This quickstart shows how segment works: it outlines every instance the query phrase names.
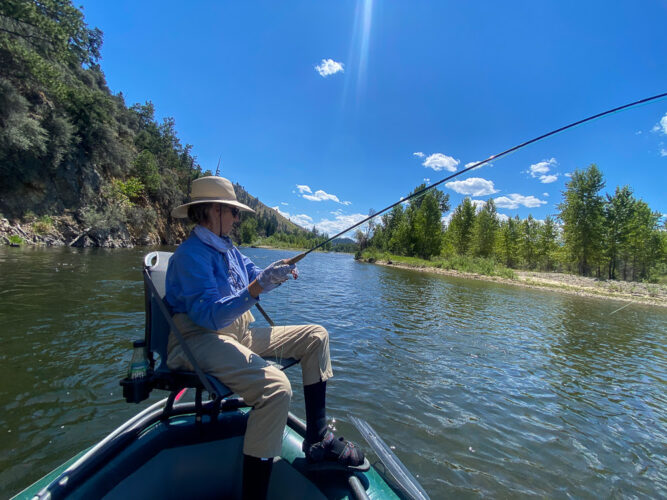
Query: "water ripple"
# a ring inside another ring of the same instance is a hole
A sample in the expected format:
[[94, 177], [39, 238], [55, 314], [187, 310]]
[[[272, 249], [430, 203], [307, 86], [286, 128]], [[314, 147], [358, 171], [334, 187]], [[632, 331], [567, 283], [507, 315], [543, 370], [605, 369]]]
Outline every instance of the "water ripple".
[[[471, 281], [356, 263], [348, 255], [312, 254], [300, 263], [301, 277], [262, 298], [264, 307], [278, 324], [319, 322], [329, 329], [335, 377], [329, 382], [328, 409], [340, 434], [359, 439], [348, 417], [355, 414], [370, 422], [434, 497], [667, 497], [667, 386], [666, 313], [635, 305], [611, 316], [615, 304], [491, 283]], [[143, 250], [8, 249], [0, 247], [0, 270], [2, 274], [0, 310], [0, 377], [7, 382], [0, 387], [4, 411], [0, 413], [0, 429], [5, 433], [0, 450], [0, 495], [10, 495], [109, 432], [139, 409], [124, 403], [117, 383], [129, 361], [131, 340], [143, 336], [143, 292], [140, 270]], [[294, 253], [251, 249], [246, 252], [261, 266]], [[303, 417], [300, 371], [295, 368], [287, 373], [295, 388], [292, 410]]]

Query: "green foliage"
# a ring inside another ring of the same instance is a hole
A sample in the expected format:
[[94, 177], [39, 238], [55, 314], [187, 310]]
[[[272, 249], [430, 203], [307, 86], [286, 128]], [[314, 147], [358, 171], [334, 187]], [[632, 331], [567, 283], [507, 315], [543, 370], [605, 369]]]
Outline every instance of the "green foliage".
[[448, 237], [452, 240], [455, 251], [460, 255], [464, 255], [468, 253], [470, 249], [472, 241], [476, 215], [475, 208], [470, 198], [466, 197], [460, 205], [455, 209], [449, 224], [448, 231]]
[[[176, 134], [174, 119], [168, 118], [161, 123], [155, 122], [153, 104], [147, 103], [126, 107], [122, 95], [111, 95], [100, 67], [96, 64], [102, 40], [101, 31], [87, 28], [81, 11], [68, 0], [7, 0], [0, 3], [0, 146], [0, 209], [11, 217], [22, 216], [25, 208], [21, 193], [35, 185], [42, 187], [48, 195], [36, 210], [42, 214], [57, 207], [78, 210], [85, 206], [90, 220], [93, 213], [112, 212], [120, 217], [122, 224], [130, 223], [128, 208], [133, 203], [149, 204], [166, 213], [185, 200], [191, 181], [202, 174], [191, 153], [191, 146], [181, 144]], [[101, 206], [102, 202], [121, 205], [108, 211]]]
[[[416, 255], [425, 259], [437, 255], [441, 252], [443, 242], [442, 213], [449, 210], [449, 196], [436, 189], [432, 189], [410, 200], [403, 209], [401, 204], [394, 206], [390, 212], [382, 216], [382, 223], [378, 225], [369, 225], [369, 231], [365, 234], [357, 232], [357, 240], [362, 249], [369, 245], [394, 254], [405, 255]], [[425, 184], [421, 184], [414, 189], [411, 194], [418, 192], [425, 188]]]
[[628, 260], [630, 249], [632, 225], [631, 223], [635, 214], [635, 206], [636, 202], [628, 185], [621, 188], [617, 187], [614, 196], [607, 195], [607, 201], [604, 208], [605, 226], [605, 250], [604, 254], [608, 262], [608, 278], [613, 280], [616, 276], [616, 268], [620, 257], [626, 263]]
[[8, 237], [9, 244], [12, 246], [19, 246], [23, 244], [25, 242], [24, 239], [17, 235], [12, 235]]
[[136, 205], [126, 209], [126, 215], [128, 223], [136, 228], [142, 228], [144, 232], [148, 229], [151, 229], [155, 227], [158, 221], [159, 216], [155, 209], [151, 206], [138, 206]]
[[489, 199], [484, 205], [481, 211], [476, 215], [473, 230], [473, 248], [475, 256], [486, 258], [492, 256], [494, 251], [498, 234], [499, 223], [495, 206], [493, 199]]
[[155, 194], [159, 188], [160, 182], [160, 177], [157, 162], [153, 153], [148, 150], [143, 150], [138, 154], [133, 163], [134, 169], [134, 173], [144, 185], [149, 194]]
[[383, 261], [400, 264], [404, 264], [414, 267], [431, 267], [489, 276], [496, 276], [514, 279], [516, 276], [514, 272], [491, 258], [484, 258], [458, 255], [442, 258], [437, 258], [428, 260], [410, 256], [402, 256], [380, 251], [376, 248], [370, 248], [359, 254], [358, 258], [370, 262]]
[[603, 199], [599, 192], [604, 186], [602, 174], [596, 165], [591, 165], [587, 170], [575, 170], [572, 176], [571, 181], [567, 183], [563, 201], [559, 205], [559, 217], [563, 222], [563, 234], [565, 245], [572, 259], [576, 262], [579, 273], [588, 276], [595, 265], [601, 260], [604, 225], [604, 212]]
[[521, 222], [517, 216], [514, 218], [509, 218], [501, 224], [499, 243], [499, 254], [506, 267], [515, 268], [519, 261], [519, 251]]
[[257, 237], [257, 220], [253, 217], [247, 217], [241, 224], [239, 231], [240, 240], [242, 244], [252, 244]]
[[40, 219], [33, 224], [33, 229], [36, 234], [46, 234], [50, 232], [53, 228], [53, 219], [49, 216], [46, 215], [39, 218]]
[[521, 222], [520, 241], [520, 252], [524, 266], [528, 269], [536, 269], [538, 262], [540, 229], [539, 225], [531, 215]]
[[81, 217], [87, 229], [109, 230], [112, 231], [118, 230], [125, 226], [127, 220], [126, 207], [120, 204], [101, 204], [98, 208], [90, 206], [84, 207], [81, 211]]
[[124, 182], [114, 179], [112, 182], [115, 188], [130, 201], [135, 201], [143, 195], [144, 191], [144, 185], [137, 177], [131, 177]]
[[548, 215], [544, 223], [539, 230], [539, 240], [537, 253], [539, 266], [542, 270], [550, 271], [554, 270], [555, 263], [557, 256], [557, 252], [559, 247], [557, 241], [558, 236], [556, 226], [554, 220]]
[[[560, 227], [550, 215], [542, 222], [536, 220], [530, 215], [522, 221], [518, 216], [500, 221], [493, 200], [488, 199], [478, 213], [471, 198], [466, 198], [455, 208], [446, 232], [424, 223], [424, 215], [427, 209], [434, 213], [435, 204], [425, 196], [404, 208], [399, 204], [382, 217], [381, 223], [375, 227], [372, 238], [366, 242], [361, 232], [356, 238], [368, 248], [358, 255], [368, 259], [386, 259], [418, 265], [432, 265], [467, 272], [495, 275], [512, 275], [510, 268], [532, 269], [546, 271], [572, 269], [583, 274], [595, 273], [600, 277], [607, 270], [612, 278], [617, 273], [624, 279], [656, 281], [667, 272], [667, 222], [661, 223], [660, 215], [651, 211], [646, 203], [633, 198], [629, 187], [617, 188], [615, 195], [604, 198], [598, 193], [604, 185], [601, 172], [593, 165], [584, 171], [576, 172], [564, 193], [563, 202], [559, 205], [562, 223]], [[424, 235], [439, 235], [438, 253], [423, 250]], [[428, 259], [419, 258], [428, 253]]]

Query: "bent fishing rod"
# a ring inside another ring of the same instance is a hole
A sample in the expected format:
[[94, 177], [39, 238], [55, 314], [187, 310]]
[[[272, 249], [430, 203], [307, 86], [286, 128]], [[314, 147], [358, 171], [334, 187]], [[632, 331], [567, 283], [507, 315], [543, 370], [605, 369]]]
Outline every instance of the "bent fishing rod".
[[314, 251], [351, 230], [386, 212], [394, 207], [411, 199], [419, 196], [445, 182], [494, 160], [496, 160], [536, 142], [574, 127], [582, 124], [620, 111], [663, 98], [667, 96], [667, 92], [665, 92], [604, 111], [585, 118], [561, 127], [519, 144], [504, 151], [491, 156], [445, 178], [429, 186], [423, 188], [369, 216], [304, 252], [289, 259], [285, 259], [285, 263], [290, 264], [295, 264], [304, 258], [310, 253]]

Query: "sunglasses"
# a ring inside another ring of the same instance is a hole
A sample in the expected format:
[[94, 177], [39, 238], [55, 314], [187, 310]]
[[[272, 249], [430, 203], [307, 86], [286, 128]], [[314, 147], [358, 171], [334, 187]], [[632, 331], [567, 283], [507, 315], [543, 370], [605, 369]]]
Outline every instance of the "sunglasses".
[[239, 216], [240, 212], [240, 209], [236, 207], [234, 207], [228, 206], [228, 208], [234, 217], [235, 217]]

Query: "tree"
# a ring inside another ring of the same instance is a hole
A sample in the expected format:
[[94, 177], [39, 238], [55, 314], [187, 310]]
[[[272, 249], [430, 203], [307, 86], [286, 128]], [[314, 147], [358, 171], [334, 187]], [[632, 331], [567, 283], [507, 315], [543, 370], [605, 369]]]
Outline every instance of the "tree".
[[149, 193], [153, 194], [159, 189], [160, 178], [157, 163], [153, 154], [149, 150], [144, 150], [139, 153], [133, 162], [135, 175], [140, 179]]
[[242, 244], [252, 244], [257, 237], [257, 222], [255, 218], [250, 216], [245, 218], [241, 224], [239, 230], [239, 236]]
[[631, 223], [635, 215], [636, 201], [632, 195], [632, 191], [627, 185], [622, 188], [617, 187], [614, 196], [607, 195], [607, 200], [604, 207], [605, 226], [605, 255], [608, 261], [608, 278], [613, 280], [616, 276], [616, 266], [619, 259], [622, 255], [627, 268], [628, 249], [632, 227]]
[[530, 215], [521, 223], [520, 240], [520, 252], [525, 266], [529, 269], [533, 269], [537, 266], [539, 239], [539, 223]]
[[481, 211], [476, 215], [473, 233], [473, 249], [476, 256], [484, 257], [488, 257], [492, 256], [494, 250], [499, 224], [494, 200], [491, 197], [484, 205]]
[[367, 233], [361, 230], [357, 229], [355, 233], [354, 238], [356, 241], [360, 252], [362, 252], [369, 244], [369, 239]]
[[559, 205], [559, 217], [563, 223], [563, 236], [566, 247], [571, 257], [576, 263], [579, 274], [589, 276], [593, 265], [600, 262], [601, 255], [604, 218], [603, 207], [603, 199], [598, 193], [604, 186], [603, 176], [597, 166], [593, 164], [585, 170], [577, 170], [573, 173], [571, 181], [567, 183], [563, 201]]
[[399, 253], [397, 250], [398, 243], [397, 238], [398, 229], [401, 224], [404, 217], [403, 207], [400, 204], [393, 207], [390, 212], [387, 213], [382, 216], [382, 223], [383, 227], [382, 238], [380, 241], [379, 248], [395, 253]]
[[458, 254], [463, 255], [467, 253], [470, 249], [473, 233], [473, 229], [476, 215], [474, 206], [468, 196], [455, 209], [449, 224], [448, 230], [448, 234], [452, 241], [454, 248]]
[[506, 266], [514, 269], [517, 265], [519, 253], [520, 233], [520, 228], [521, 222], [517, 215], [515, 218], [509, 218], [501, 224], [499, 242], [499, 253]]
[[656, 212], [652, 212], [649, 206], [644, 202], [639, 200], [634, 203], [633, 217], [630, 222], [629, 248], [632, 267], [632, 280], [641, 279], [649, 279], [651, 274], [651, 268], [660, 261], [663, 256], [663, 252], [662, 239], [658, 228], [659, 226], [660, 214]]
[[555, 223], [551, 216], [547, 216], [544, 223], [540, 227], [539, 232], [538, 261], [541, 268], [548, 271], [553, 271], [556, 257], [556, 252], [558, 248], [557, 239], [558, 235]]

